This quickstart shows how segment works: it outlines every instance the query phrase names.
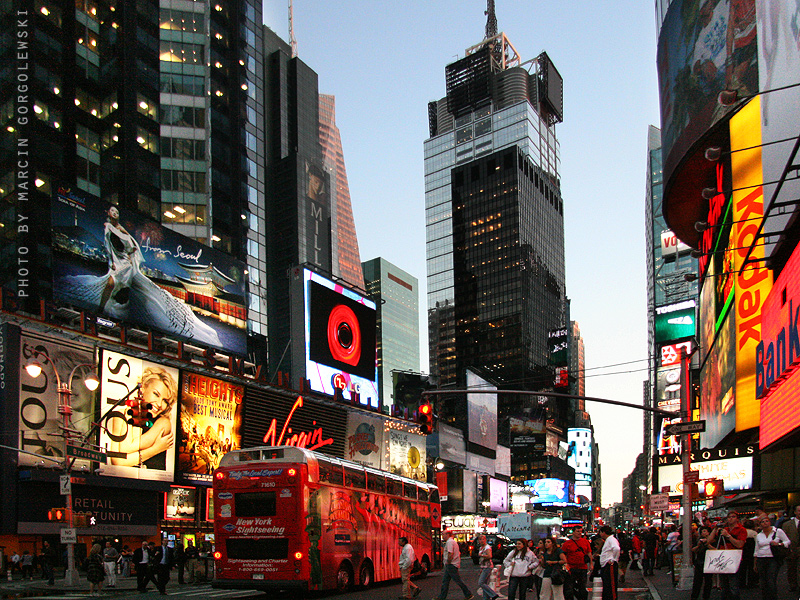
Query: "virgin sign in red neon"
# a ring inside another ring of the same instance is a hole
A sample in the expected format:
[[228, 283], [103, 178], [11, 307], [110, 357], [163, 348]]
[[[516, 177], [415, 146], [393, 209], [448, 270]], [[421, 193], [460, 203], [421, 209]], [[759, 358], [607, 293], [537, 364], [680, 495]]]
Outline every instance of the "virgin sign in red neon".
[[775, 283], [762, 308], [761, 331], [762, 338], [756, 350], [756, 389], [761, 398], [760, 448], [764, 448], [800, 427], [800, 412], [795, 407], [800, 390], [800, 314], [800, 245], [794, 252]]
[[[324, 438], [322, 427], [318, 427], [310, 432], [293, 433], [291, 427], [289, 427], [292, 417], [297, 409], [303, 407], [303, 397], [299, 395], [284, 423], [279, 436], [276, 438], [277, 426], [277, 420], [273, 418], [263, 439], [264, 443], [273, 446], [288, 445], [313, 450], [328, 445], [333, 444], [333, 438]], [[311, 423], [316, 426], [316, 420]]]

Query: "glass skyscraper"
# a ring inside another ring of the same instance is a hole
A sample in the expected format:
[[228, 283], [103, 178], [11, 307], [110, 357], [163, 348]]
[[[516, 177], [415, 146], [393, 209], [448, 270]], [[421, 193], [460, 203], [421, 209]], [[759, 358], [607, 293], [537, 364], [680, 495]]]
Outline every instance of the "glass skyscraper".
[[420, 368], [419, 329], [419, 288], [417, 278], [379, 257], [362, 263], [367, 295], [377, 304], [377, 337], [378, 381], [383, 406], [393, 405], [393, 371], [403, 371], [418, 372]]
[[[520, 389], [546, 389], [552, 386], [552, 369], [548, 368], [548, 330], [566, 326], [563, 205], [559, 173], [559, 147], [554, 127], [563, 118], [562, 80], [546, 53], [522, 64], [514, 48], [502, 33], [467, 50], [465, 57], [446, 67], [447, 97], [429, 104], [430, 137], [425, 143], [426, 229], [430, 370], [441, 386], [464, 386], [466, 367], [478, 369], [483, 375], [505, 386]], [[507, 401], [500, 395], [500, 418], [520, 403], [519, 397]], [[439, 412], [446, 418], [447, 408]]]

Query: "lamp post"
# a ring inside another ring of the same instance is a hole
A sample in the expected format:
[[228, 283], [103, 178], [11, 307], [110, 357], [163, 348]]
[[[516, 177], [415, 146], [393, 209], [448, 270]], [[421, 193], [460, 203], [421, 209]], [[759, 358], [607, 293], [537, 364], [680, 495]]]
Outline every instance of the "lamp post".
[[[63, 420], [62, 427], [64, 439], [64, 461], [63, 465], [65, 474], [69, 478], [73, 462], [67, 454], [72, 432], [71, 423], [72, 407], [71, 402], [73, 378], [79, 369], [88, 367], [91, 371], [84, 379], [84, 385], [91, 391], [95, 391], [101, 383], [94, 373], [95, 365], [88, 363], [78, 364], [71, 371], [66, 381], [62, 381], [57, 369], [47, 356], [37, 352], [38, 357], [44, 356], [45, 362], [50, 364], [56, 377], [58, 396], [58, 411]], [[76, 586], [78, 579], [75, 567], [74, 542], [68, 542], [67, 547], [67, 568], [65, 572], [65, 585]], [[36, 378], [41, 375], [43, 368], [39, 362], [33, 361], [24, 366], [30, 377]], [[73, 503], [70, 485], [67, 497], [67, 504], [66, 509], [68, 517], [68, 525], [71, 530], [74, 526]]]

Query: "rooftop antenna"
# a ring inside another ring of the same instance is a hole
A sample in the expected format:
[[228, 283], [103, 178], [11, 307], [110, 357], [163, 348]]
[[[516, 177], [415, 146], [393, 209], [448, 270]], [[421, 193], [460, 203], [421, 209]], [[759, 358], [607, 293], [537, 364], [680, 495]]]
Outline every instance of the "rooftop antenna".
[[294, 36], [293, 27], [293, 4], [292, 0], [289, 0], [288, 7], [288, 30], [291, 48], [291, 57], [293, 58], [297, 56], [297, 42]]
[[487, 0], [487, 10], [484, 12], [487, 16], [487, 22], [485, 32], [485, 39], [489, 39], [493, 38], [498, 34], [496, 14], [495, 13], [495, 4], [494, 0]]

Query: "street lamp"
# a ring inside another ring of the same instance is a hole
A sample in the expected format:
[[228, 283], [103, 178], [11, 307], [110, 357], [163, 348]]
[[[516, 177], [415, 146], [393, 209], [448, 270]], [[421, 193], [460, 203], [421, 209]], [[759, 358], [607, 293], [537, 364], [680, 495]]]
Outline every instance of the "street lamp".
[[[99, 386], [100, 382], [94, 371], [96, 365], [88, 363], [79, 364], [74, 367], [65, 381], [62, 380], [56, 367], [45, 354], [37, 353], [38, 357], [51, 366], [56, 378], [59, 400], [58, 411], [63, 417], [62, 427], [64, 439], [64, 469], [66, 476], [70, 477], [72, 462], [67, 454], [72, 432], [71, 425], [72, 405], [71, 407], [72, 385], [73, 379], [78, 370], [82, 368], [88, 368], [92, 371], [84, 377], [84, 385], [91, 391], [95, 391]], [[68, 542], [67, 547], [67, 568], [65, 572], [65, 584], [71, 586], [78, 584], [78, 575], [75, 565], [74, 542]], [[28, 363], [25, 367], [26, 372], [33, 378], [38, 378], [43, 370], [42, 364], [34, 360]], [[70, 486], [66, 507], [70, 529], [74, 528], [74, 521], [72, 495]]]

